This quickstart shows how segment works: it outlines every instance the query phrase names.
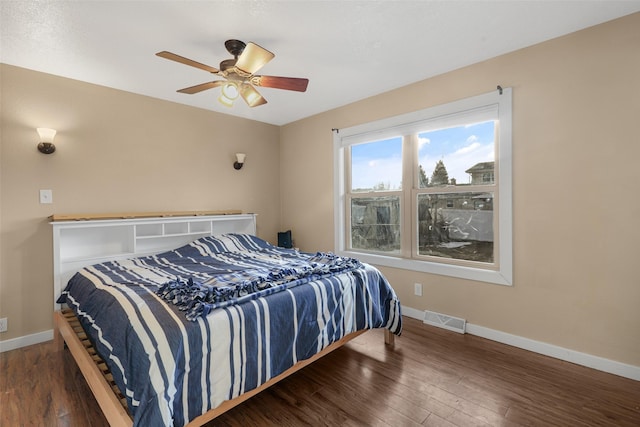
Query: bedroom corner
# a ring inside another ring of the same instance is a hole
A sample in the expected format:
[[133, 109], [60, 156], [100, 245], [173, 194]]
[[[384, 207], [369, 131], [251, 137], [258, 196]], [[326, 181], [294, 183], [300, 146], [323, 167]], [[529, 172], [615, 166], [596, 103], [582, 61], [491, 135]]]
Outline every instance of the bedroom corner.
[[[0, 335], [3, 350], [22, 345], [23, 339], [41, 341], [49, 337], [52, 327], [52, 230], [47, 218], [53, 214], [205, 210], [224, 210], [235, 209], [258, 214], [258, 235], [274, 243], [280, 224], [279, 197], [279, 127], [255, 121], [244, 119], [8, 65], [0, 64], [2, 113], [0, 157], [0, 317], [8, 319], [9, 329]], [[36, 148], [39, 138], [36, 127], [49, 127], [57, 130], [54, 154], [41, 154]], [[42, 188], [52, 190], [53, 204], [39, 204], [39, 192]], [[236, 152], [246, 153], [245, 165], [240, 171], [233, 168]]]

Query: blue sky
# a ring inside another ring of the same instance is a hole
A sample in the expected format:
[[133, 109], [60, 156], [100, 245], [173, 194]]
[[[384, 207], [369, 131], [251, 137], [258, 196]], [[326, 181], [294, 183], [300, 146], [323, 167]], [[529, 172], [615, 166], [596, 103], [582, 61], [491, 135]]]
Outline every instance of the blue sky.
[[[490, 121], [481, 123], [421, 133], [419, 135], [419, 162], [423, 167], [429, 179], [438, 160], [443, 160], [450, 179], [455, 177], [459, 184], [469, 183], [469, 174], [463, 172], [477, 163], [481, 162], [494, 161], [494, 123]], [[401, 157], [402, 141], [401, 137], [352, 146], [352, 188], [371, 188], [382, 181], [392, 189], [399, 189], [401, 184]]]

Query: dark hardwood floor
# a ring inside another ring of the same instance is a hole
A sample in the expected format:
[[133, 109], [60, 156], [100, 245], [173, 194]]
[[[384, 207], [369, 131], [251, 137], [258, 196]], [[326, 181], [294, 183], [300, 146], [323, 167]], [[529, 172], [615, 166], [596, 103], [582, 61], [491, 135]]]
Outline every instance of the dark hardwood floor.
[[[405, 318], [404, 332], [392, 348], [384, 346], [382, 330], [371, 331], [213, 421], [208, 426], [424, 426], [640, 426], [640, 382], [627, 379], [564, 362], [469, 335], [461, 335], [425, 325], [416, 320]], [[53, 343], [45, 343], [0, 354], [0, 426], [107, 426], [106, 422], [68, 351], [56, 349]]]

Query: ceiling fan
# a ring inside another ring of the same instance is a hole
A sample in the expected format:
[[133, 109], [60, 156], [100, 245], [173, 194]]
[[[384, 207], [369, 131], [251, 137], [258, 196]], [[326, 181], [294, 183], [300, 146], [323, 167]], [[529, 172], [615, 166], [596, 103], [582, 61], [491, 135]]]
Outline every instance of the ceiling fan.
[[234, 58], [221, 61], [219, 69], [192, 60], [167, 51], [156, 52], [157, 56], [204, 70], [221, 77], [225, 80], [217, 80], [178, 90], [179, 93], [193, 94], [216, 87], [223, 87], [219, 99], [222, 104], [231, 107], [239, 94], [250, 107], [254, 107], [268, 103], [253, 86], [265, 87], [305, 92], [308, 84], [308, 79], [287, 77], [255, 75], [262, 67], [275, 57], [273, 53], [252, 42], [246, 44], [238, 40], [232, 39], [225, 42], [225, 47]]

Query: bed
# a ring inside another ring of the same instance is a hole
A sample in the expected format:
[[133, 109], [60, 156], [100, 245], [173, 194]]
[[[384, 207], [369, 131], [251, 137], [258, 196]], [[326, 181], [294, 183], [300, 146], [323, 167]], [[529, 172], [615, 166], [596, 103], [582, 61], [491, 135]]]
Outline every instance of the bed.
[[[369, 329], [384, 328], [386, 341], [402, 332], [400, 303], [388, 282], [375, 267], [328, 253], [310, 253], [277, 247], [255, 236], [255, 216], [220, 228], [221, 217], [207, 215], [199, 218], [183, 217], [94, 221], [82, 232], [84, 223], [54, 224], [54, 270], [57, 276], [71, 279], [57, 295], [56, 304], [62, 303], [69, 308], [55, 313], [56, 326], [76, 360], [111, 425], [155, 426], [166, 425], [201, 425]], [[81, 242], [85, 233], [89, 240], [101, 240], [99, 247], [116, 247], [120, 253], [98, 253], [80, 261], [78, 256], [65, 257], [63, 247]], [[179, 241], [183, 243], [170, 250], [156, 249]], [[154, 242], [151, 250], [147, 241], [154, 238], [168, 240], [161, 244]], [[114, 243], [114, 233], [128, 242], [122, 245]], [[139, 253], [137, 240], [144, 251], [157, 253]], [[86, 264], [75, 273], [72, 267]], [[117, 234], [110, 227], [119, 227]]]

